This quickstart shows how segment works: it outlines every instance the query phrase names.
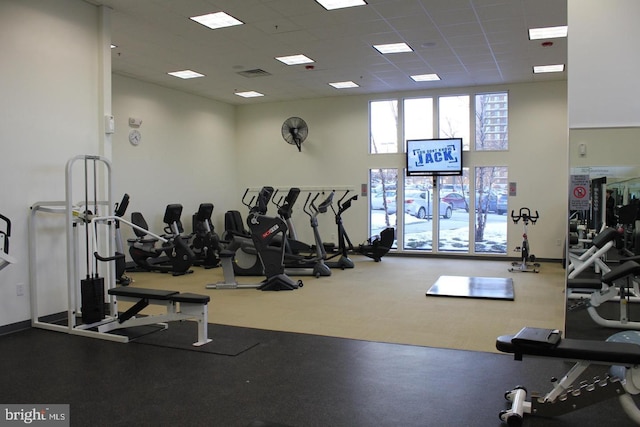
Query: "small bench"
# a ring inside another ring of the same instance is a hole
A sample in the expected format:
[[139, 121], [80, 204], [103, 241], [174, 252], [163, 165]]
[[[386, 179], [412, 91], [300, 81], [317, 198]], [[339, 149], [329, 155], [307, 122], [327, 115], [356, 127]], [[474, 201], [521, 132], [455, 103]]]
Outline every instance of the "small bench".
[[[541, 328], [523, 328], [518, 334], [501, 336], [496, 339], [496, 350], [514, 355], [515, 360], [522, 360], [524, 356], [555, 358], [575, 362], [574, 366], [559, 380], [552, 380], [553, 388], [545, 394], [532, 393], [530, 400], [526, 400], [528, 391], [520, 385], [506, 392], [504, 397], [511, 403], [511, 409], [500, 411], [499, 418], [510, 426], [521, 426], [524, 414], [552, 417], [565, 414], [614, 397], [619, 399], [623, 409], [632, 420], [640, 420], [640, 412], [629, 394], [638, 394], [636, 386], [627, 382], [637, 377], [637, 371], [640, 367], [640, 335], [637, 331], [615, 334], [605, 341], [570, 339], [561, 338], [561, 331]], [[590, 381], [583, 380], [586, 369], [592, 365], [600, 365], [609, 367], [609, 372]]]
[[[116, 287], [108, 290], [108, 294], [125, 301], [135, 303], [111, 322], [98, 326], [98, 332], [107, 332], [119, 329], [160, 323], [179, 320], [196, 320], [198, 324], [198, 340], [192, 345], [200, 346], [212, 341], [208, 337], [208, 304], [210, 300], [209, 296], [190, 293], [181, 293], [177, 291], [129, 287]], [[167, 309], [164, 314], [136, 317], [142, 310], [150, 304], [163, 306]]]
[[590, 340], [567, 339], [563, 338], [555, 345], [549, 345], [542, 343], [528, 342], [514, 342], [514, 335], [506, 335], [496, 338], [496, 348], [501, 352], [513, 354], [516, 360], [522, 360], [523, 356], [531, 356], [588, 361], [595, 364], [633, 366], [640, 364], [640, 346], [636, 344]]

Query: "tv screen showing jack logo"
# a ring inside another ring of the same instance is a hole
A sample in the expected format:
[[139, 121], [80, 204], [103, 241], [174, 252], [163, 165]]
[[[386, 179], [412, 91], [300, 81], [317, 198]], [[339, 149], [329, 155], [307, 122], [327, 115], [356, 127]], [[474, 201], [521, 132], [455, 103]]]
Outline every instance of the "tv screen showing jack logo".
[[45, 426], [66, 427], [70, 426], [70, 405], [66, 404], [0, 404], [0, 427], [11, 426]]
[[406, 170], [407, 176], [428, 176], [451, 175], [462, 175], [463, 170], [462, 159], [462, 152], [463, 146], [461, 138], [448, 138], [444, 139], [431, 139], [407, 140], [406, 160]]

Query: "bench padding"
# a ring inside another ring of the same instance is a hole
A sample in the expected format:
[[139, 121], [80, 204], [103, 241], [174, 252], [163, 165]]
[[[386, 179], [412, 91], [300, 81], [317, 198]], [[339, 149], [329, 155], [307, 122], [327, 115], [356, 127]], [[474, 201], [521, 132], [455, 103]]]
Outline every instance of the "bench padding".
[[179, 294], [177, 291], [163, 290], [129, 287], [116, 287], [108, 290], [108, 294], [117, 296], [135, 298], [141, 298], [163, 300], [170, 300], [173, 295]]
[[206, 295], [202, 295], [190, 293], [178, 293], [180, 294], [171, 295], [170, 298], [172, 301], [184, 303], [189, 303], [206, 304], [210, 302], [210, 296]]
[[570, 339], [561, 339], [558, 344], [552, 347], [543, 345], [525, 344], [514, 344], [512, 341], [514, 335], [505, 335], [497, 338], [496, 343], [496, 347], [499, 351], [514, 354], [516, 359], [521, 360], [523, 355], [566, 359], [571, 360], [582, 360], [605, 363], [614, 365], [616, 364], [627, 365], [640, 364], [640, 345], [628, 343], [610, 342]]
[[604, 275], [602, 276], [602, 280], [604, 283], [611, 284], [616, 280], [630, 275], [638, 275], [640, 272], [640, 264], [634, 261], [628, 261], [621, 264]]

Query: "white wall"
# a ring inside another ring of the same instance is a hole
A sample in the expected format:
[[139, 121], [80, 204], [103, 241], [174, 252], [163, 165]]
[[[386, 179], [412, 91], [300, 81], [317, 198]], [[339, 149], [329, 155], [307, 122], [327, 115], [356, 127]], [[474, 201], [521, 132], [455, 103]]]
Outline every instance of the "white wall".
[[[224, 230], [223, 215], [226, 210], [237, 209], [241, 193], [236, 184], [236, 179], [235, 112], [232, 106], [125, 77], [113, 75], [113, 112], [116, 123], [116, 131], [113, 140], [114, 199], [118, 200], [127, 192], [131, 198], [127, 216], [134, 211], [141, 211], [151, 228], [159, 234], [164, 226], [162, 221], [166, 204], [179, 203], [183, 205], [182, 221], [186, 231], [191, 231], [191, 215], [196, 212], [200, 203], [209, 202], [214, 204], [214, 225], [218, 231]], [[131, 128], [128, 123], [129, 117], [141, 119], [143, 124], [138, 128], [142, 135], [142, 142], [134, 147], [127, 138]], [[132, 231], [125, 229], [123, 235], [132, 236]]]
[[569, 128], [640, 126], [640, 87], [637, 83], [637, 71], [640, 67], [640, 56], [638, 52], [640, 4], [637, 0], [568, 0], [568, 17], [569, 35], [568, 40]]
[[[68, 159], [79, 154], [95, 154], [99, 153], [98, 128], [99, 106], [98, 83], [98, 35], [96, 29], [98, 17], [97, 8], [76, 0], [3, 0], [0, 4], [0, 38], [4, 41], [0, 49], [2, 56], [0, 68], [0, 139], [3, 166], [0, 170], [1, 194], [0, 212], [11, 219], [13, 227], [10, 239], [10, 252], [20, 262], [3, 269], [0, 278], [0, 326], [29, 319], [27, 220], [30, 206], [36, 201], [64, 199], [64, 168]], [[65, 250], [64, 240], [60, 240], [61, 222], [45, 220], [47, 238], [39, 241], [39, 251], [43, 254], [37, 266], [51, 271], [46, 283], [48, 287], [58, 286], [58, 282], [64, 278], [64, 264], [60, 265], [60, 256]], [[17, 296], [16, 285], [25, 285], [25, 296]]]
[[[386, 155], [368, 155], [368, 101], [377, 97], [353, 96], [245, 106], [238, 107], [238, 124], [237, 141], [239, 154], [238, 181], [239, 187], [259, 187], [263, 185], [286, 188], [290, 186], [327, 188], [350, 187], [359, 192], [360, 184], [368, 182], [368, 169], [376, 167], [404, 167], [404, 154]], [[530, 231], [532, 246], [537, 257], [559, 259], [562, 255], [562, 245], [557, 244], [558, 240], [563, 241], [567, 201], [567, 128], [566, 81], [476, 88], [456, 88], [455, 94], [488, 91], [509, 90], [509, 103], [510, 149], [503, 153], [474, 153], [468, 166], [483, 165], [509, 165], [509, 181], [518, 183], [518, 195], [509, 199], [511, 209], [527, 206], [540, 212], [541, 220]], [[343, 218], [349, 235], [354, 243], [362, 241], [368, 236], [368, 199], [360, 199]], [[301, 116], [309, 125], [309, 136], [302, 146], [302, 152], [285, 142], [279, 132], [283, 121], [290, 116]], [[399, 94], [385, 94], [379, 98], [410, 96], [434, 96], [452, 94], [453, 89]], [[521, 244], [522, 227], [509, 224], [508, 237], [511, 249]], [[333, 220], [331, 216], [321, 222], [323, 237], [335, 233]], [[303, 214], [297, 214], [296, 230], [309, 230], [308, 222]], [[305, 241], [311, 241], [311, 236], [307, 234]]]

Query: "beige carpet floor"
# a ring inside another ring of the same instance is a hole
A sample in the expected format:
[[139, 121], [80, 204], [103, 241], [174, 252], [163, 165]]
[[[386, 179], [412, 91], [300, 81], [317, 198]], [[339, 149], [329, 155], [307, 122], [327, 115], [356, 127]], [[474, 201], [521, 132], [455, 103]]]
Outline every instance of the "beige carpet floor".
[[[509, 263], [505, 261], [495, 261], [387, 256], [378, 264], [367, 258], [355, 256], [356, 268], [347, 270], [333, 270], [330, 277], [298, 277], [304, 281], [304, 287], [294, 291], [264, 292], [253, 289], [218, 290], [205, 288], [206, 284], [222, 281], [222, 268], [206, 270], [195, 266], [193, 274], [175, 277], [159, 273], [127, 273], [134, 281], [131, 286], [172, 290], [210, 295], [209, 316], [210, 323], [374, 341], [466, 350], [496, 352], [494, 345], [496, 336], [516, 332], [523, 326], [564, 329], [565, 304], [564, 295], [565, 272], [560, 263], [543, 263], [538, 274], [508, 271]], [[441, 275], [485, 277], [509, 277], [514, 280], [515, 301], [424, 296], [426, 292]], [[237, 277], [239, 283], [258, 283], [261, 277]], [[148, 307], [148, 312], [153, 313], [153, 307]]]

